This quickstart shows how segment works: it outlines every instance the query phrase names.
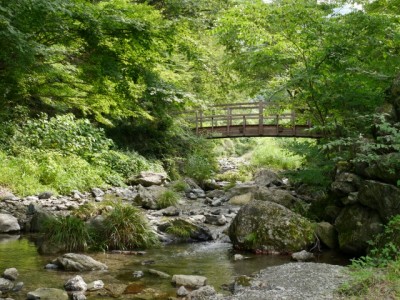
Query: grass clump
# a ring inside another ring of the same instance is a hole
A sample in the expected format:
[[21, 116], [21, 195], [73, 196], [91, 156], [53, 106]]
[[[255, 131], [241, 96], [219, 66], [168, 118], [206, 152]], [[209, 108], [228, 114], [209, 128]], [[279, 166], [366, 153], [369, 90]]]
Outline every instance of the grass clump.
[[114, 202], [113, 209], [105, 215], [105, 219], [99, 236], [100, 240], [103, 241], [104, 248], [111, 250], [115, 249], [122, 250], [142, 248], [147, 248], [157, 246], [159, 242], [156, 235], [150, 228], [147, 222], [139, 209], [131, 205], [123, 204], [120, 202]]
[[186, 239], [190, 238], [190, 237], [196, 229], [196, 227], [192, 224], [180, 219], [174, 219], [170, 224], [166, 230], [166, 233], [170, 234], [179, 238]]
[[65, 217], [49, 218], [44, 222], [43, 227], [43, 231], [45, 234], [44, 238], [48, 243], [66, 251], [69, 252], [86, 251], [93, 242], [92, 237], [84, 221], [74, 216], [67, 216]]
[[179, 199], [179, 194], [176, 192], [172, 190], [167, 190], [161, 194], [157, 200], [157, 205], [159, 209], [165, 208], [170, 206], [174, 206], [178, 203]]
[[189, 187], [189, 186], [186, 182], [182, 180], [179, 180], [175, 182], [172, 185], [172, 189], [176, 192], [182, 192], [186, 191]]

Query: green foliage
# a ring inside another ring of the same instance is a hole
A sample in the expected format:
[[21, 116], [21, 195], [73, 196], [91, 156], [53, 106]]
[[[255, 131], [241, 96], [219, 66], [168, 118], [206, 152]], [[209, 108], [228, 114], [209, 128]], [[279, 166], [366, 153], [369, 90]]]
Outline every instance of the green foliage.
[[[358, 126], [363, 125], [367, 128], [365, 137], [363, 134], [354, 135], [354, 132], [352, 135], [348, 134], [347, 137], [336, 139], [329, 142], [321, 148], [325, 151], [335, 151], [337, 160], [347, 160], [354, 163], [375, 163], [381, 159], [381, 155], [393, 152], [400, 152], [400, 123], [393, 124], [387, 120], [388, 115], [382, 114], [377, 114], [373, 115], [365, 115], [357, 118]], [[394, 172], [388, 164], [388, 171]], [[390, 164], [395, 165], [400, 162], [395, 161]], [[355, 128], [349, 126], [350, 130]], [[355, 133], [359, 133], [359, 131], [354, 130]]]
[[172, 189], [177, 192], [182, 192], [186, 191], [189, 187], [189, 186], [186, 182], [182, 180], [179, 180], [175, 182], [172, 185]]
[[86, 225], [82, 220], [78, 218], [73, 216], [61, 217], [63, 216], [55, 218], [49, 218], [44, 222], [43, 227], [44, 238], [51, 244], [62, 248], [64, 251], [69, 252], [86, 251], [93, 241], [91, 236]]
[[184, 174], [189, 177], [194, 179], [200, 183], [203, 183], [205, 180], [210, 179], [216, 169], [216, 163], [214, 158], [210, 156], [210, 153], [200, 152], [196, 152], [189, 155], [186, 160], [184, 167]]
[[41, 114], [38, 119], [30, 119], [18, 126], [13, 135], [9, 141], [9, 147], [13, 153], [18, 153], [22, 148], [26, 148], [38, 150], [55, 150], [65, 155], [73, 154], [89, 160], [93, 154], [109, 150], [113, 145], [112, 140], [106, 138], [104, 131], [100, 128], [95, 127], [86, 119], [76, 119], [72, 114], [60, 115], [50, 118], [45, 114]]
[[88, 190], [90, 187], [106, 185], [103, 177], [107, 176], [104, 170], [91, 166], [86, 160], [74, 155], [64, 156], [57, 152], [52, 152], [32, 151], [28, 150], [16, 157], [10, 156], [5, 153], [0, 151], [0, 168], [3, 170], [0, 173], [0, 183], [8, 187], [16, 193], [23, 196], [36, 194], [43, 191], [48, 190], [66, 194], [74, 189], [81, 190]]
[[392, 261], [400, 260], [400, 214], [392, 218], [385, 227], [383, 232], [377, 235], [374, 240], [370, 242], [370, 248], [367, 255], [353, 261], [353, 265], [359, 267], [384, 267], [388, 265]]
[[113, 202], [113, 209], [105, 215], [105, 219], [103, 223], [103, 227], [98, 237], [98, 242], [103, 244], [106, 249], [117, 249], [122, 250], [144, 248], [155, 246], [159, 244], [157, 237], [154, 232], [152, 232], [144, 217], [138, 208], [128, 204], [123, 204], [120, 202]]
[[278, 170], [282, 170], [295, 169], [301, 166], [302, 162], [302, 157], [288, 150], [276, 139], [261, 139], [258, 144], [253, 151], [251, 161], [252, 165], [259, 167], [265, 167]]
[[157, 207], [160, 209], [165, 208], [170, 206], [174, 206], [178, 203], [179, 199], [179, 194], [172, 190], [167, 190], [161, 194], [157, 200]]

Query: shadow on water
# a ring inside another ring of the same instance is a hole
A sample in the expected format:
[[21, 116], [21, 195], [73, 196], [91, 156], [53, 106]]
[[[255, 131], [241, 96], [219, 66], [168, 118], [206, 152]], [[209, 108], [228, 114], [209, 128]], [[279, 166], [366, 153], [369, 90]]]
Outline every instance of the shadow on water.
[[[89, 253], [93, 258], [108, 265], [109, 270], [100, 272], [66, 272], [43, 269], [45, 265], [51, 261], [56, 256], [39, 255], [35, 245], [31, 238], [24, 236], [0, 236], [0, 272], [7, 268], [13, 267], [17, 268], [20, 274], [19, 281], [23, 281], [25, 285], [22, 291], [12, 296], [15, 300], [26, 299], [26, 293], [40, 287], [46, 287], [63, 288], [63, 284], [74, 275], [80, 274], [87, 283], [100, 279], [108, 286], [121, 287], [128, 285], [132, 294], [124, 296], [119, 297], [119, 299], [134, 299], [133, 294], [141, 291], [146, 288], [150, 288], [159, 291], [168, 296], [175, 296], [175, 289], [171, 284], [169, 279], [164, 279], [148, 273], [148, 269], [154, 269], [172, 275], [176, 274], [199, 275], [208, 277], [208, 283], [216, 288], [219, 292], [226, 293], [220, 286], [232, 282], [235, 276], [251, 274], [265, 268], [290, 262], [290, 256], [274, 256], [256, 255], [248, 253], [241, 253], [247, 259], [236, 261], [232, 260], [234, 253], [230, 244], [226, 243], [207, 243], [166, 245], [161, 248], [148, 250], [144, 256], [102, 253]], [[333, 252], [326, 252], [316, 258], [318, 262], [330, 263], [344, 265], [350, 263], [347, 259]], [[137, 279], [131, 274], [135, 271], [144, 271], [144, 277]], [[87, 299], [116, 299], [110, 297], [89, 295]]]

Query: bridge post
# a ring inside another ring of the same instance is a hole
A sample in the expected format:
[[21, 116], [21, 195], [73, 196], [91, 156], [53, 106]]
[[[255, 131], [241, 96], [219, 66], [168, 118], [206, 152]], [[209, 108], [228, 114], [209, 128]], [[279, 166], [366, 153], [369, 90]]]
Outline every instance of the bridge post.
[[199, 135], [198, 119], [198, 112], [196, 109], [195, 116], [196, 114], [195, 121], [196, 131], [196, 135]]
[[296, 117], [295, 112], [293, 109], [291, 112], [291, 118], [292, 128], [292, 132], [293, 136], [296, 136], [297, 132], [296, 134], [296, 126], [295, 119]]
[[227, 136], [230, 136], [230, 128], [232, 125], [232, 107], [228, 107], [227, 110]]
[[264, 103], [261, 101], [260, 100], [258, 107], [259, 105], [259, 127], [258, 132], [260, 136], [263, 135], [264, 123], [263, 125], [264, 121], [263, 114], [264, 107]]

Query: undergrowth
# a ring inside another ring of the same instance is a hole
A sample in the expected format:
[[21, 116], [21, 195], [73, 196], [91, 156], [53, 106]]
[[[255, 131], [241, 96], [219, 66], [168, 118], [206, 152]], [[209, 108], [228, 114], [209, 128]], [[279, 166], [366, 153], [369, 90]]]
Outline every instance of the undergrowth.
[[400, 214], [391, 219], [385, 227], [384, 231], [375, 238], [370, 244], [371, 247], [367, 255], [352, 261], [351, 270], [351, 280], [340, 288], [340, 293], [350, 299], [400, 299]]

